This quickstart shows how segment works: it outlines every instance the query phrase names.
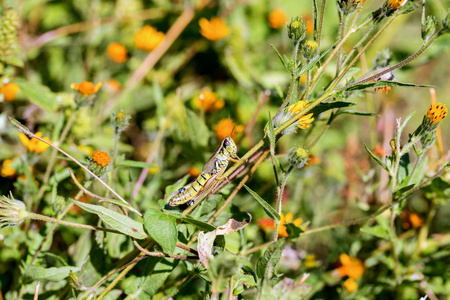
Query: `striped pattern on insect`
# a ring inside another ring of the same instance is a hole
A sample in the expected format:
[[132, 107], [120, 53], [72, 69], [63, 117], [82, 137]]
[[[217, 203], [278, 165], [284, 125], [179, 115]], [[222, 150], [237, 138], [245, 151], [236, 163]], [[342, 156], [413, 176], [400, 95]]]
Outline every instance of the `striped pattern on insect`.
[[202, 169], [201, 173], [194, 181], [179, 189], [177, 194], [170, 199], [168, 204], [171, 206], [175, 206], [187, 203], [192, 205], [199, 199], [207, 194], [216, 187], [218, 183], [222, 180], [221, 176], [226, 169], [230, 160], [234, 162], [238, 162], [237, 147], [232, 138], [229, 136], [222, 140], [220, 145]]

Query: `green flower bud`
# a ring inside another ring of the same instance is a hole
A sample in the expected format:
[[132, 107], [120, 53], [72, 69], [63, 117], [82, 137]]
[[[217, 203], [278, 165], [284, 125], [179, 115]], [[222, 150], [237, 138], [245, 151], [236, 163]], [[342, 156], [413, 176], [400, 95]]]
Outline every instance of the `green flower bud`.
[[303, 54], [304, 56], [308, 61], [312, 59], [317, 55], [318, 51], [318, 44], [317, 42], [312, 40], [307, 40], [303, 48]]
[[428, 42], [429, 39], [435, 32], [437, 24], [437, 20], [435, 17], [431, 16], [427, 16], [426, 20], [422, 25], [422, 37], [425, 42]]
[[366, 1], [364, 0], [337, 0], [339, 9], [342, 13], [346, 14], [350, 14], [354, 12], [360, 3], [364, 3]]
[[292, 19], [290, 23], [287, 25], [288, 31], [288, 35], [289, 37], [294, 43], [295, 44], [301, 41], [305, 38], [307, 23], [303, 22], [301, 17], [297, 17]]
[[304, 167], [307, 163], [309, 159], [309, 155], [308, 150], [302, 147], [298, 147], [296, 148], [292, 148], [288, 156], [288, 160], [289, 164], [298, 169], [300, 169]]
[[129, 121], [131, 118], [131, 116], [126, 114], [121, 111], [120, 112], [111, 114], [111, 120], [110, 118], [111, 125], [116, 133], [119, 133], [123, 131], [129, 125]]

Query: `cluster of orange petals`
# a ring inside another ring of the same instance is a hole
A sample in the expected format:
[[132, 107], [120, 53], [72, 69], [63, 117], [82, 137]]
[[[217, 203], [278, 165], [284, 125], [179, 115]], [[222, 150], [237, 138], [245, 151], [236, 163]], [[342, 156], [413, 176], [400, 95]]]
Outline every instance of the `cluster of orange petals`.
[[102, 84], [103, 83], [99, 82], [95, 85], [91, 82], [87, 81], [84, 81], [79, 84], [75, 83], [73, 83], [71, 84], [71, 88], [77, 91], [82, 95], [85, 96], [89, 96], [95, 93], [101, 88]]
[[0, 88], [0, 94], [3, 94], [4, 100], [8, 101], [12, 101], [16, 99], [16, 96], [19, 89], [19, 86], [15, 83], [10, 82], [1, 87]]
[[213, 92], [209, 91], [202, 91], [194, 100], [194, 104], [197, 108], [201, 108], [205, 110], [206, 112], [215, 111], [220, 109], [223, 108], [224, 104], [225, 103], [223, 99], [219, 98], [217, 94]]
[[128, 60], [127, 51], [125, 47], [122, 44], [114, 42], [108, 45], [107, 52], [108, 56], [115, 62], [119, 63], [123, 63], [127, 61]]
[[106, 152], [102, 151], [94, 151], [92, 157], [92, 161], [98, 165], [104, 168], [105, 167], [110, 163], [111, 159], [109, 155]]
[[427, 118], [431, 120], [433, 124], [435, 124], [441, 122], [447, 115], [448, 114], [448, 110], [445, 104], [439, 103], [435, 104], [432, 104], [429, 108], [427, 112]]
[[136, 47], [142, 50], [147, 51], [152, 51], [157, 48], [164, 39], [166, 35], [162, 32], [157, 31], [156, 28], [152, 27], [153, 26], [146, 25], [140, 30], [135, 33], [134, 39], [134, 43]]
[[[41, 153], [45, 151], [46, 151], [49, 146], [49, 145], [35, 138], [34, 137], [30, 139], [23, 133], [19, 133], [19, 138], [22, 143], [28, 150], [29, 151], [35, 153]], [[42, 132], [36, 132], [35, 135], [41, 138], [42, 138]], [[44, 137], [43, 139], [49, 142], [51, 142], [51, 141], [48, 137]]]
[[287, 18], [286, 14], [280, 9], [276, 9], [269, 13], [268, 18], [270, 27], [277, 29], [282, 27], [286, 24]]
[[344, 282], [344, 286], [347, 290], [347, 291], [351, 292], [357, 289], [357, 283], [354, 281], [359, 278], [363, 275], [365, 269], [364, 265], [362, 261], [355, 257], [351, 257], [346, 254], [340, 254], [340, 261], [342, 266], [337, 269], [338, 273], [342, 276], [348, 276], [349, 278]]
[[13, 168], [11, 166], [13, 162], [11, 159], [7, 159], [2, 162], [1, 170], [0, 175], [3, 177], [11, 177], [15, 175], [16, 174], [16, 170]]
[[400, 8], [405, 3], [406, 3], [407, 0], [388, 0], [388, 5], [391, 9], [396, 10]]
[[201, 35], [208, 39], [209, 40], [214, 41], [219, 40], [229, 35], [230, 33], [230, 29], [222, 19], [216, 17], [212, 17], [210, 21], [202, 17], [199, 21], [200, 31]]
[[[278, 235], [281, 237], [287, 237], [289, 236], [287, 230], [286, 224], [291, 223], [300, 228], [304, 231], [306, 231], [306, 227], [300, 227], [303, 221], [302, 218], [293, 219], [293, 214], [290, 212], [285, 215], [282, 212], [278, 231]], [[259, 227], [265, 231], [269, 231], [275, 229], [276, 225], [274, 220], [269, 218], [262, 218], [257, 222]]]
[[224, 139], [226, 137], [231, 136], [232, 139], [234, 139], [236, 134], [243, 131], [245, 126], [241, 125], [237, 125], [234, 121], [227, 118], [228, 119], [223, 119], [219, 121], [219, 123], [215, 126], [214, 130], [215, 128], [216, 137], [220, 140]]

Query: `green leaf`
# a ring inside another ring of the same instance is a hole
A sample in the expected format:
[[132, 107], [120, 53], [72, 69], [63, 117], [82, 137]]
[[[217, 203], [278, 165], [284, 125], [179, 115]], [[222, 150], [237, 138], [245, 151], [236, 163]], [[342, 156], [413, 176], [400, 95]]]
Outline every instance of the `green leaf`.
[[259, 258], [256, 265], [256, 275], [261, 279], [270, 273], [274, 274], [275, 267], [281, 257], [282, 250], [284, 245], [284, 239], [280, 239], [269, 246], [264, 253], [262, 257]]
[[299, 237], [302, 232], [305, 232], [301, 228], [297, 226], [293, 223], [289, 223], [285, 224], [289, 239], [293, 240]]
[[342, 110], [344, 111], [340, 111], [337, 113], [338, 115], [343, 114], [349, 114], [363, 116], [372, 116], [379, 117], [380, 115], [378, 114], [366, 112], [362, 112], [353, 110]]
[[281, 219], [280, 215], [276, 212], [274, 208], [263, 199], [255, 192], [248, 187], [248, 186], [244, 184], [244, 186], [247, 190], [258, 202], [263, 208], [268, 215], [273, 219], [275, 219], [279, 221]]
[[388, 232], [383, 228], [379, 225], [374, 225], [376, 226], [365, 226], [359, 229], [361, 230], [359, 231], [370, 234], [379, 238], [388, 239], [389, 237], [389, 232]]
[[143, 224], [136, 221], [124, 215], [114, 211], [106, 208], [102, 206], [90, 204], [70, 199], [73, 203], [77, 205], [83, 209], [91, 213], [97, 214], [101, 220], [112, 228], [122, 233], [137, 239], [143, 239], [147, 237], [144, 231]]
[[424, 156], [418, 165], [417, 165], [415, 170], [412, 176], [408, 181], [410, 183], [416, 185], [420, 183], [423, 179], [425, 175], [427, 167], [428, 159], [428, 157], [424, 155]]
[[29, 278], [33, 280], [40, 280], [59, 281], [63, 280], [69, 276], [70, 271], [77, 272], [79, 268], [71, 266], [45, 268], [37, 266], [29, 266], [24, 272], [25, 277]]
[[367, 146], [364, 142], [364, 147], [365, 149], [374, 160], [382, 167], [388, 172], [389, 172], [389, 169], [385, 163], [379, 158], [374, 154], [372, 152]]
[[145, 213], [143, 218], [144, 220], [144, 226], [148, 234], [163, 248], [165, 252], [169, 253], [173, 253], [175, 249], [176, 243], [178, 238], [178, 234], [175, 221], [175, 217], [155, 209], [148, 209]]
[[407, 178], [409, 178], [409, 175], [411, 171], [411, 164], [410, 160], [409, 153], [405, 153], [405, 154], [401, 156], [400, 161], [399, 169], [398, 170], [397, 179], [400, 187], [404, 186], [408, 182]]
[[275, 51], [283, 66], [286, 70], [286, 71], [290, 72], [290, 71], [285, 60], [279, 52], [277, 48], [272, 44], [271, 45], [271, 46]]
[[186, 109], [186, 113], [187, 119], [186, 118], [187, 126], [187, 132], [189, 137], [192, 144], [195, 148], [203, 147], [207, 146], [210, 134], [209, 130], [204, 121], [197, 116], [192, 110]]
[[57, 105], [55, 94], [47, 87], [35, 82], [29, 82], [22, 79], [15, 79], [14, 81], [19, 87], [22, 93], [32, 102], [36, 104], [40, 107], [45, 110], [56, 111]]
[[189, 216], [183, 216], [183, 218], [181, 218], [182, 221], [193, 225], [197, 227], [199, 229], [203, 231], [212, 231], [216, 229], [216, 227], [206, 222], [201, 221], [192, 217], [188, 215]]
[[348, 86], [349, 87], [345, 87], [337, 92], [336, 94], [341, 93], [345, 91], [355, 91], [359, 90], [379, 88], [386, 87], [393, 87], [397, 86], [408, 87], [435, 87], [431, 85], [419, 85], [411, 83], [404, 83], [395, 81], [379, 80], [380, 81], [375, 81], [366, 83], [362, 83]]
[[324, 112], [332, 109], [336, 109], [341, 108], [348, 107], [356, 105], [355, 103], [342, 101], [333, 101], [335, 102], [323, 103], [322, 103], [313, 108], [313, 109], [309, 112], [314, 114], [314, 117], [316, 117], [320, 114]]
[[144, 162], [128, 160], [124, 160], [126, 161], [122, 161], [116, 164], [116, 166], [130, 167], [137, 168], [156, 168], [155, 165], [146, 163]]

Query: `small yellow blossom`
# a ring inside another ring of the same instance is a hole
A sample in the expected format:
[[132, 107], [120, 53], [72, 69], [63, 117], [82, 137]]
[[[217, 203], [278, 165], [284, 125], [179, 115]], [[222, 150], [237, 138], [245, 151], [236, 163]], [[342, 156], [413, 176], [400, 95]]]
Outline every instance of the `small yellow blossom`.
[[307, 269], [315, 268], [317, 265], [317, 260], [315, 256], [316, 255], [310, 254], [305, 257], [304, 264]]
[[89, 96], [95, 93], [101, 88], [102, 84], [103, 83], [99, 82], [95, 85], [91, 82], [87, 81], [84, 81], [79, 84], [73, 83], [71, 84], [71, 88], [77, 91], [82, 95], [85, 96]]
[[90, 146], [84, 145], [80, 145], [77, 147], [84, 155], [88, 156], [92, 156], [94, 151], [94, 149]]
[[290, 26], [295, 29], [300, 28], [300, 27], [302, 23], [300, 21], [296, 20], [296, 21], [291, 22]]
[[[294, 220], [293, 219], [293, 214], [290, 212], [285, 215], [282, 212], [281, 214], [281, 218], [280, 220], [278, 232], [279, 236], [284, 237], [288, 237], [287, 229], [286, 224], [291, 223], [293, 223], [295, 226], [300, 227], [303, 221], [302, 218], [298, 218]], [[305, 231], [306, 229], [306, 227], [300, 228]]]
[[270, 27], [277, 29], [283, 27], [285, 24], [287, 20], [287, 17], [285, 13], [280, 9], [275, 9], [268, 15], [268, 19], [269, 21]]
[[[29, 151], [35, 153], [41, 153], [45, 151], [46, 151], [49, 146], [49, 145], [35, 138], [34, 137], [30, 139], [23, 133], [19, 133], [19, 138], [22, 143], [28, 150]], [[42, 136], [42, 132], [36, 132], [35, 135], [41, 138]], [[49, 142], [51, 142], [51, 141], [48, 137], [44, 137], [43, 139]]]
[[126, 48], [121, 44], [119, 43], [113, 42], [108, 45], [107, 52], [108, 56], [115, 62], [119, 63], [123, 63], [127, 61], [128, 60]]
[[408, 1], [406, 0], [388, 0], [387, 3], [388, 7], [392, 9], [392, 10], [396, 10], [400, 8], [402, 6]]
[[356, 290], [358, 286], [354, 279], [352, 278], [348, 278], [344, 283], [343, 285], [345, 289], [349, 292], [352, 292]]
[[102, 151], [94, 151], [92, 157], [92, 161], [98, 165], [104, 168], [110, 163], [111, 159], [110, 157], [106, 152]]
[[148, 173], [151, 174], [156, 174], [160, 173], [160, 169], [159, 165], [155, 164], [151, 165], [153, 166], [152, 168], [148, 168]]
[[[307, 129], [314, 120], [313, 116], [313, 112], [309, 114], [305, 115], [300, 118], [297, 123], [297, 127], [301, 129]], [[288, 109], [292, 114], [297, 114], [299, 113], [309, 105], [310, 104], [306, 101], [301, 100], [296, 103], [289, 106]]]
[[13, 162], [11, 159], [5, 159], [2, 164], [1, 171], [0, 175], [3, 177], [11, 177], [15, 175], [16, 174], [16, 170], [13, 168], [11, 166]]
[[204, 107], [203, 108], [206, 112], [215, 111], [220, 109], [223, 108], [224, 104], [225, 103], [223, 99], [219, 98], [217, 94], [213, 92], [208, 91], [204, 91], [198, 95], [194, 100], [194, 105], [198, 108]]
[[146, 25], [140, 30], [135, 33], [134, 40], [135, 46], [140, 49], [146, 51], [152, 51], [157, 48], [164, 39], [166, 35], [162, 32], [157, 31], [156, 28], [152, 27], [153, 26]]
[[223, 119], [219, 121], [219, 123], [215, 126], [215, 130], [216, 136], [219, 140], [225, 139], [223, 138], [230, 136], [231, 133], [231, 138], [234, 139], [236, 134], [236, 133], [241, 132], [244, 130], [244, 126], [240, 125], [236, 126], [236, 124], [234, 121], [227, 119]]
[[212, 17], [210, 21], [204, 18], [199, 19], [199, 25], [201, 29], [200, 34], [209, 40], [214, 41], [219, 40], [229, 35], [230, 33], [230, 29], [222, 19], [216, 17]]
[[312, 40], [308, 40], [306, 43], [306, 47], [310, 48], [315, 49], [318, 47], [318, 43], [316, 41]]
[[16, 99], [16, 96], [19, 89], [19, 86], [15, 83], [13, 83], [11, 82], [6, 84], [2, 87], [0, 87], [0, 94], [3, 94], [5, 100], [8, 101], [12, 101]]
[[342, 276], [347, 276], [353, 279], [357, 279], [361, 277], [363, 274], [365, 269], [363, 264], [362, 261], [355, 257], [350, 257], [349, 255], [345, 254], [340, 254], [340, 259], [342, 266], [337, 269], [339, 274]]
[[439, 103], [435, 104], [432, 104], [429, 108], [427, 112], [427, 118], [432, 121], [433, 124], [439, 123], [440, 122], [447, 116], [448, 112], [448, 110], [445, 104]]

